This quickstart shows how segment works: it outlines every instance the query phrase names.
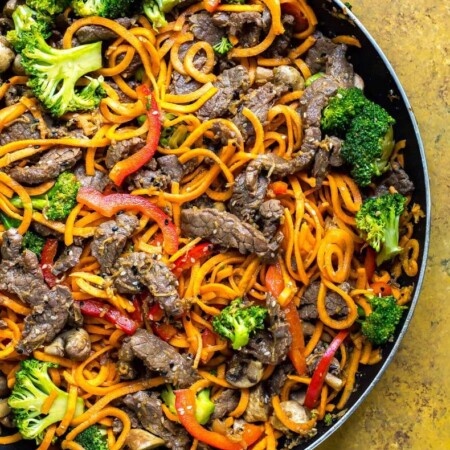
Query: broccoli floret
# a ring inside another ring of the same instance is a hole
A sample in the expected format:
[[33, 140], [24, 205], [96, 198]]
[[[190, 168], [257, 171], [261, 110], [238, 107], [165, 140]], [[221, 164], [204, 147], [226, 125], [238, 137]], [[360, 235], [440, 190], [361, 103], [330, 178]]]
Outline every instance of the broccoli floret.
[[372, 248], [374, 248], [378, 253], [376, 260], [378, 266], [379, 265], [400, 253], [402, 249], [399, 245], [399, 219], [404, 210], [406, 198], [397, 193], [393, 194], [389, 193], [378, 197], [366, 199], [363, 203], [355, 218], [357, 227], [362, 233], [362, 235]]
[[264, 321], [267, 315], [267, 309], [260, 306], [256, 306], [244, 307], [241, 299], [234, 299], [231, 304], [222, 310], [220, 314], [213, 319], [213, 328], [218, 334], [231, 340], [233, 349], [237, 350], [248, 343], [251, 333], [258, 329], [264, 329]]
[[70, 4], [70, 0], [26, 0], [26, 5], [40, 13], [47, 14], [53, 16], [62, 13]]
[[223, 37], [220, 42], [213, 46], [214, 51], [220, 55], [224, 55], [228, 53], [233, 47], [233, 46], [227, 37]]
[[158, 28], [163, 27], [167, 25], [167, 21], [164, 14], [169, 12], [176, 6], [184, 0], [144, 0], [143, 7], [144, 12], [148, 18], [152, 23], [154, 28]]
[[[35, 439], [37, 444], [41, 442], [45, 434], [46, 429], [53, 424], [62, 420], [66, 412], [68, 400], [68, 394], [56, 386], [51, 379], [48, 373], [48, 369], [57, 367], [57, 365], [52, 363], [42, 362], [35, 359], [30, 359], [22, 362], [19, 370], [16, 374], [16, 381], [11, 394], [8, 400], [8, 404], [11, 408], [13, 413], [15, 422], [19, 431], [24, 439]], [[41, 413], [42, 408], [49, 395], [53, 391], [57, 391], [57, 395], [47, 415]], [[82, 414], [84, 410], [84, 402], [80, 397], [76, 402], [75, 417]]]
[[81, 77], [102, 67], [101, 41], [68, 49], [56, 49], [48, 45], [45, 40], [48, 35], [43, 21], [35, 20], [35, 12], [26, 6], [19, 6], [13, 14], [15, 29], [8, 37], [17, 50], [21, 51], [23, 68], [30, 77], [28, 83], [35, 95], [52, 114], [58, 117], [69, 111], [88, 110], [95, 108], [99, 103], [104, 93], [100, 86], [102, 79], [91, 79], [88, 85], [81, 89], [76, 88], [76, 84]]
[[361, 330], [363, 335], [371, 342], [377, 345], [385, 344], [394, 334], [396, 326], [400, 322], [403, 312], [406, 307], [398, 305], [394, 296], [380, 297], [373, 296], [368, 299], [372, 307], [372, 313], [365, 317], [361, 322]]
[[[42, 210], [45, 216], [51, 220], [65, 220], [77, 203], [76, 198], [80, 185], [75, 175], [69, 172], [63, 172], [57, 179], [53, 187], [45, 194], [39, 196], [31, 197], [33, 209]], [[18, 208], [23, 208], [23, 204], [20, 198], [16, 196], [10, 200], [13, 205]]]
[[[39, 258], [43, 249], [46, 240], [40, 235], [32, 231], [27, 231], [23, 236], [22, 245], [22, 249], [28, 249], [36, 254]], [[0, 212], [0, 219], [6, 231], [11, 228], [18, 228], [21, 222], [15, 219], [8, 216], [1, 211]]]
[[86, 450], [108, 450], [107, 437], [106, 430], [96, 425], [94, 425], [79, 433], [75, 438], [75, 442], [82, 446]]
[[361, 112], [365, 105], [369, 102], [359, 88], [353, 87], [355, 88], [345, 89], [340, 88], [335, 96], [331, 98], [328, 104], [324, 109], [322, 113], [321, 126], [322, 130], [326, 133], [343, 137], [345, 132], [347, 131], [351, 124], [353, 119]]
[[[195, 416], [198, 422], [203, 425], [207, 423], [214, 411], [215, 407], [214, 403], [210, 397], [211, 393], [211, 389], [207, 388], [200, 391], [196, 396], [196, 409]], [[161, 397], [164, 402], [169, 409], [173, 414], [177, 414], [175, 406], [175, 395], [173, 389], [171, 385], [166, 385], [161, 393]]]
[[352, 166], [352, 175], [358, 185], [363, 186], [370, 184], [371, 180], [374, 176], [379, 176], [389, 168], [389, 159], [394, 148], [393, 125], [395, 121], [382, 107], [372, 102], [367, 102], [360, 114], [355, 117], [352, 122], [346, 135], [342, 148], [342, 155], [345, 161]]
[[131, 7], [135, 2], [135, 0], [73, 0], [72, 4], [75, 14], [82, 17], [93, 16], [99, 16], [112, 19], [125, 16], [131, 11]]

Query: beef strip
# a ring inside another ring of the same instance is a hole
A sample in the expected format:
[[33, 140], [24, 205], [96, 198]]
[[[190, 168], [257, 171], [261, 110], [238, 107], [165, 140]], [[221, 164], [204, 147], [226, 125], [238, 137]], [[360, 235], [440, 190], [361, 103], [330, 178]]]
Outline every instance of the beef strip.
[[249, 401], [243, 417], [245, 421], [249, 423], [260, 422], [265, 422], [269, 420], [269, 416], [270, 408], [269, 402], [270, 398], [265, 391], [263, 384], [260, 383], [256, 386], [250, 390]]
[[81, 148], [75, 147], [56, 147], [46, 152], [35, 165], [21, 167], [17, 166], [11, 169], [10, 176], [20, 183], [31, 185], [39, 184], [56, 179], [61, 173], [72, 168], [82, 156]]
[[389, 193], [389, 188], [392, 187], [399, 193], [403, 195], [406, 195], [410, 193], [415, 189], [414, 184], [411, 180], [408, 175], [404, 170], [398, 163], [394, 162], [392, 165], [391, 170], [385, 173], [383, 177], [379, 180], [377, 186], [375, 190], [375, 195], [378, 196], [383, 195]]
[[183, 175], [183, 166], [179, 161], [177, 155], [164, 155], [156, 159], [161, 171], [165, 174], [170, 177], [170, 180], [176, 182], [180, 182]]
[[270, 326], [267, 330], [258, 331], [254, 337], [250, 338], [249, 343], [241, 349], [242, 353], [253, 357], [264, 364], [278, 365], [285, 360], [292, 341], [292, 337], [284, 313], [276, 299], [270, 294], [267, 295], [266, 306], [268, 310]]
[[172, 74], [172, 81], [169, 88], [170, 93], [177, 95], [182, 95], [187, 94], [193, 92], [201, 87], [201, 84], [195, 80], [185, 76], [174, 70]]
[[246, 68], [240, 65], [227, 70], [226, 70], [219, 75], [213, 84], [218, 90], [215, 95], [202, 105], [197, 112], [197, 116], [202, 120], [207, 120], [219, 117], [224, 117], [229, 111], [233, 111], [238, 103], [239, 95], [244, 93], [248, 90], [250, 83], [248, 72]]
[[325, 73], [330, 76], [338, 82], [341, 87], [345, 88], [349, 88], [354, 86], [355, 79], [353, 67], [348, 61], [346, 57], [347, 47], [346, 45], [338, 45], [330, 54], [327, 60]]
[[[125, 79], [127, 79], [135, 75], [136, 73], [143, 65], [140, 55], [137, 53], [135, 53], [131, 61], [127, 67], [126, 68], [126, 69], [121, 72], [121, 76]], [[117, 58], [117, 64], [118, 64], [125, 58], [125, 54], [120, 54]]]
[[[312, 175], [316, 178], [316, 186], [320, 187], [322, 183], [325, 179], [328, 173], [329, 167], [340, 167], [344, 162], [340, 154], [342, 145], [342, 141], [338, 138], [333, 136], [330, 137], [326, 136], [325, 139], [320, 142], [318, 149], [315, 155], [314, 164], [312, 171]], [[312, 127], [308, 129], [308, 131], [317, 129]]]
[[294, 373], [294, 368], [290, 361], [286, 361], [276, 367], [273, 373], [270, 378], [266, 382], [266, 388], [268, 393], [271, 397], [275, 395], [279, 395], [287, 379], [287, 375]]
[[333, 43], [331, 39], [327, 38], [320, 32], [316, 32], [313, 36], [317, 40], [314, 44], [308, 51], [305, 60], [305, 62], [311, 71], [312, 75], [318, 72], [324, 72], [328, 58], [328, 57], [338, 45]]
[[279, 242], [269, 242], [260, 231], [248, 224], [243, 222], [237, 217], [231, 213], [219, 211], [211, 208], [200, 209], [202, 210], [190, 209], [184, 209], [181, 213], [181, 227], [182, 231], [186, 236], [193, 237], [200, 237], [226, 248], [237, 248], [241, 254], [255, 254], [264, 259], [273, 259], [276, 255], [279, 246]]
[[144, 429], [166, 441], [165, 446], [170, 449], [182, 450], [190, 448], [190, 439], [187, 433], [182, 426], [167, 419], [163, 413], [162, 408], [162, 403], [156, 393], [149, 393], [145, 391], [140, 391], [133, 394], [130, 394], [124, 397], [123, 402], [129, 409], [135, 413], [139, 421]]
[[165, 263], [156, 260], [146, 253], [142, 252], [133, 252], [117, 260], [113, 270], [114, 287], [121, 293], [135, 294], [141, 291], [143, 286], [147, 288], [150, 294], [159, 304], [164, 310], [167, 315], [176, 317], [186, 312], [187, 306], [180, 298], [177, 290], [178, 282], [176, 278]]
[[239, 402], [239, 395], [238, 391], [231, 389], [226, 389], [214, 400], [215, 408], [213, 413], [211, 419], [222, 419], [226, 417], [232, 411], [236, 408]]
[[[102, 26], [96, 25], [87, 25], [79, 28], [75, 34], [75, 36], [79, 44], [86, 44], [95, 42], [100, 41], [108, 41], [116, 39], [118, 37], [116, 33], [108, 28]], [[114, 20], [119, 24], [129, 30], [135, 21], [133, 19], [125, 17]]]
[[142, 148], [145, 144], [145, 139], [138, 137], [133, 137], [133, 138], [115, 142], [108, 147], [105, 160], [105, 164], [108, 169], [110, 169], [118, 162], [125, 159], [129, 156]]
[[0, 290], [13, 294], [32, 308], [31, 314], [25, 318], [25, 324], [21, 340], [16, 348], [19, 353], [30, 355], [32, 351], [45, 343], [51, 342], [62, 329], [69, 318], [69, 310], [72, 306], [73, 300], [70, 292], [66, 287], [58, 286], [50, 290], [44, 281], [41, 269], [36, 255], [28, 250], [22, 251], [22, 237], [14, 228], [3, 233], [3, 241], [1, 249], [2, 261], [0, 265]]
[[259, 210], [260, 215], [262, 224], [261, 229], [263, 235], [268, 239], [272, 239], [276, 232], [280, 224], [280, 220], [284, 213], [284, 209], [280, 201], [276, 199], [272, 199], [264, 202], [261, 206]]
[[3, 128], [0, 134], [0, 146], [3, 146], [9, 143], [23, 140], [40, 139], [40, 134], [38, 126], [39, 121], [34, 119], [30, 113], [25, 113], [18, 119], [12, 122], [12, 124], [7, 127]]
[[70, 246], [65, 248], [61, 256], [57, 259], [53, 265], [52, 269], [52, 273], [57, 276], [69, 270], [74, 267], [79, 263], [83, 248], [75, 245]]
[[87, 187], [95, 189], [102, 193], [110, 181], [107, 175], [99, 170], [95, 170], [94, 176], [88, 176], [86, 173], [84, 164], [80, 164], [75, 167], [74, 173], [77, 179], [80, 183], [82, 187]]
[[272, 44], [270, 46], [264, 53], [264, 57], [271, 58], [281, 58], [286, 57], [289, 51], [289, 47], [291, 44], [292, 38], [294, 31], [295, 18], [291, 15], [287, 14], [282, 14], [282, 22], [284, 29], [284, 33], [276, 37]]
[[207, 42], [213, 46], [219, 43], [225, 35], [225, 32], [220, 28], [216, 26], [211, 15], [207, 12], [200, 12], [190, 16], [189, 21], [191, 25], [191, 30], [194, 35], [196, 39]]
[[164, 378], [166, 382], [180, 388], [187, 388], [200, 378], [195, 369], [192, 368], [192, 360], [186, 356], [181, 354], [169, 344], [152, 334], [143, 329], [138, 329], [134, 335], [126, 338], [123, 342], [123, 345], [129, 348], [133, 355], [143, 361], [145, 365], [150, 371], [159, 373]]
[[[319, 316], [317, 306], [317, 302], [320, 286], [320, 281], [315, 281], [307, 287], [301, 299], [299, 312], [302, 320], [308, 320], [317, 319]], [[349, 314], [348, 308], [344, 300], [334, 291], [328, 291], [325, 298], [325, 304], [328, 315], [339, 318], [344, 317]], [[349, 292], [351, 288], [350, 284], [345, 282], [338, 287], [346, 292]]]
[[94, 236], [91, 246], [92, 255], [97, 258], [100, 264], [102, 272], [109, 273], [124, 249], [127, 241], [136, 229], [139, 223], [138, 219], [133, 215], [122, 214], [117, 216], [115, 220], [111, 220], [103, 223], [97, 227]]

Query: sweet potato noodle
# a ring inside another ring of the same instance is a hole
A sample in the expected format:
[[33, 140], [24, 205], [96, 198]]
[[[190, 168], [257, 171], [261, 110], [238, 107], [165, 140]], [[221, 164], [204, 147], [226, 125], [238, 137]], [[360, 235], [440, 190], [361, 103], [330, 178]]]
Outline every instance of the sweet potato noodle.
[[[44, 450], [52, 446], [80, 450], [76, 437], [95, 423], [105, 430], [109, 449], [138, 448], [133, 430], [146, 430], [170, 449], [227, 448], [277, 449], [285, 438], [294, 443], [315, 435], [317, 422], [336, 420], [355, 388], [355, 377], [362, 366], [382, 362], [382, 346], [362, 332], [361, 322], [373, 313], [373, 297], [392, 295], [399, 306], [408, 304], [413, 287], [396, 281], [417, 275], [419, 245], [413, 227], [422, 214], [419, 206], [411, 203], [411, 183], [403, 169], [405, 141], [398, 140], [390, 158], [390, 169], [362, 189], [341, 154], [342, 139], [321, 131], [321, 112], [338, 90], [364, 86], [345, 57], [347, 45], [361, 47], [353, 36], [338, 36], [331, 40], [318, 33], [315, 13], [304, 0], [251, 0], [247, 3], [222, 3], [205, 9], [205, 3], [181, 4], [166, 16], [168, 24], [155, 29], [143, 13], [125, 22], [95, 16], [79, 18], [68, 7], [52, 43], [67, 50], [82, 43], [80, 32], [90, 27], [110, 34], [102, 43], [103, 67], [90, 75], [103, 78], [104, 95], [96, 110], [67, 112], [56, 122], [27, 87], [28, 75], [7, 73], [0, 88], [0, 209], [3, 215], [0, 273], [0, 369], [3, 375], [2, 398], [8, 399], [22, 361], [29, 358], [57, 364], [48, 371], [54, 384], [69, 395], [63, 417], [47, 428], [37, 448]], [[404, 250], [385, 264], [376, 266], [375, 257], [354, 219], [366, 197], [397, 192], [407, 197], [399, 225], [399, 246]], [[248, 344], [236, 349], [212, 321], [236, 299], [243, 299], [239, 308], [261, 307], [267, 310], [262, 329], [252, 332]], [[64, 220], [52, 220], [47, 210], [35, 207], [34, 196], [48, 197], [58, 175], [72, 171], [81, 184], [76, 203]], [[161, 397], [166, 384], [198, 393], [208, 388], [216, 410], [202, 425], [188, 414], [190, 394], [180, 389], [171, 408]], [[22, 237], [32, 230], [47, 239], [39, 260], [23, 246]], [[67, 345], [75, 329], [86, 332], [87, 348], [71, 352]], [[49, 413], [58, 394], [53, 390], [39, 413]], [[21, 432], [0, 438], [1, 445], [21, 441]], [[84, 406], [83, 413], [76, 410], [80, 398]], [[217, 50], [220, 43], [228, 45], [226, 51]], [[74, 153], [64, 160], [65, 151]]]

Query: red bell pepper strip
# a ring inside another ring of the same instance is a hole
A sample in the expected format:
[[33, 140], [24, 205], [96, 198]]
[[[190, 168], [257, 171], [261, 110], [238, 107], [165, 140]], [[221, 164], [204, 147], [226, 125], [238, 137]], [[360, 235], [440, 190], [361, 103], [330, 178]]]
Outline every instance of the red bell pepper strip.
[[276, 195], [279, 195], [286, 194], [288, 187], [287, 183], [281, 181], [278, 181], [274, 182], [269, 185], [269, 189]]
[[102, 318], [111, 323], [124, 332], [129, 335], [134, 334], [137, 328], [136, 322], [128, 317], [128, 316], [117, 309], [107, 304], [94, 300], [85, 300], [79, 302], [82, 314], [91, 317]]
[[[294, 303], [291, 301], [284, 309], [285, 314], [292, 338], [292, 343], [288, 355], [291, 361], [299, 375], [305, 375], [307, 368], [305, 354], [305, 345], [301, 321]], [[280, 266], [277, 264], [269, 267], [266, 274], [266, 285], [269, 291], [276, 298], [280, 295], [284, 288], [284, 283]]]
[[374, 275], [376, 267], [376, 251], [370, 247], [366, 247], [366, 253], [364, 262], [364, 266], [366, 273], [367, 279], [369, 283], [372, 279]]
[[152, 202], [142, 197], [128, 194], [112, 194], [105, 196], [95, 189], [83, 187], [78, 190], [77, 201], [86, 205], [92, 209], [107, 217], [111, 217], [118, 212], [124, 210], [137, 210], [157, 223], [163, 233], [164, 239], [164, 248], [168, 254], [174, 254], [178, 249], [178, 235], [176, 227], [166, 214]]
[[322, 356], [312, 377], [306, 393], [304, 404], [307, 408], [312, 409], [314, 408], [319, 397], [327, 372], [334, 356], [342, 343], [349, 334], [349, 330], [342, 330], [336, 335], [331, 343]]
[[213, 244], [207, 242], [199, 244], [191, 249], [185, 254], [176, 260], [174, 264], [173, 272], [178, 278], [183, 271], [188, 269], [194, 265], [200, 258], [208, 256], [212, 254], [214, 248]]
[[384, 282], [375, 282], [370, 285], [370, 286], [373, 291], [374, 295], [379, 296], [387, 296], [392, 295], [392, 289], [390, 285], [388, 283]]
[[148, 311], [147, 318], [152, 321], [159, 321], [163, 318], [164, 314], [164, 311], [158, 303], [156, 303], [151, 306], [150, 307]]
[[206, 10], [210, 13], [214, 13], [220, 4], [221, 2], [221, 0], [204, 0], [204, 6]]
[[40, 264], [44, 279], [47, 284], [52, 289], [57, 283], [55, 275], [53, 275], [52, 270], [54, 262], [58, 247], [58, 240], [54, 239], [47, 239], [42, 250], [41, 255]]
[[159, 142], [161, 131], [161, 125], [160, 112], [154, 96], [150, 90], [146, 85], [140, 85], [136, 90], [138, 98], [145, 106], [149, 131], [148, 132], [145, 146], [124, 160], [120, 161], [114, 165], [110, 172], [109, 177], [117, 186], [121, 186], [125, 178], [129, 175], [135, 172], [151, 160], [155, 153]]
[[191, 389], [175, 390], [175, 406], [179, 420], [183, 426], [191, 436], [206, 444], [210, 445], [215, 448], [222, 450], [242, 450], [247, 447], [245, 443], [235, 442], [223, 435], [216, 432], [210, 431], [200, 425], [195, 416], [195, 394]]
[[177, 329], [173, 326], [172, 325], [163, 323], [164, 324], [158, 323], [157, 322], [152, 324], [152, 329], [156, 335], [157, 335], [163, 340], [167, 342], [173, 337], [177, 334]]
[[134, 312], [130, 313], [130, 318], [141, 325], [143, 322], [143, 316], [141, 304], [141, 300], [138, 295], [134, 296], [134, 297], [132, 302], [135, 309]]
[[280, 6], [283, 13], [288, 14], [294, 17], [294, 30], [298, 33], [304, 31], [308, 28], [308, 21], [296, 3], [284, 3]]
[[253, 424], [244, 424], [242, 435], [242, 439], [246, 444], [247, 448], [253, 444], [258, 441], [264, 432], [264, 430], [262, 426], [258, 426]]

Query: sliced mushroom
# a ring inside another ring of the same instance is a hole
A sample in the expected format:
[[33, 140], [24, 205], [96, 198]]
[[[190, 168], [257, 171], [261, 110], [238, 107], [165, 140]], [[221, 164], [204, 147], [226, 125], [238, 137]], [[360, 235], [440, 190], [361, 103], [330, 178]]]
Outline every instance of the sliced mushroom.
[[325, 377], [325, 382], [331, 387], [335, 390], [340, 390], [344, 384], [342, 380], [336, 376], [330, 373], [327, 373]]
[[88, 358], [91, 350], [91, 344], [88, 333], [84, 329], [80, 328], [81, 329], [72, 329], [61, 334], [50, 344], [44, 348], [44, 352], [50, 355], [63, 357], [65, 355], [70, 359], [76, 361], [83, 361]]
[[11, 409], [8, 404], [8, 399], [0, 399], [0, 419], [2, 419], [10, 414], [11, 410]]
[[[289, 400], [287, 401], [281, 402], [280, 406], [286, 415], [294, 422], [299, 424], [302, 423], [306, 423], [310, 419], [309, 414], [305, 407], [304, 407], [297, 402], [293, 400]], [[281, 422], [275, 414], [271, 418], [271, 422], [274, 428], [285, 433], [289, 431]]]
[[269, 398], [262, 385], [260, 384], [250, 390], [249, 401], [245, 412], [243, 417], [245, 421], [250, 423], [257, 422], [266, 422], [269, 418]]
[[259, 361], [248, 359], [240, 355], [234, 355], [230, 362], [228, 369], [225, 376], [226, 380], [233, 386], [237, 388], [246, 388], [253, 387], [261, 381], [263, 374], [263, 364]]
[[6, 39], [5, 37], [0, 35], [0, 73], [2, 73], [8, 70], [15, 57], [15, 54], [11, 48], [9, 43]]
[[0, 396], [6, 395], [8, 393], [9, 389], [8, 390], [7, 380], [5, 376], [1, 374], [0, 375]]
[[125, 445], [131, 450], [149, 450], [157, 448], [165, 445], [165, 441], [162, 439], [142, 429], [133, 429], [129, 431], [129, 432], [127, 437], [125, 441]]
[[294, 91], [303, 90], [305, 86], [305, 81], [303, 77], [298, 70], [293, 67], [285, 65], [277, 66], [273, 71], [275, 84], [287, 86]]
[[258, 66], [256, 69], [255, 76], [255, 83], [258, 84], [264, 84], [269, 81], [273, 80], [273, 71], [274, 70], [263, 67]]

